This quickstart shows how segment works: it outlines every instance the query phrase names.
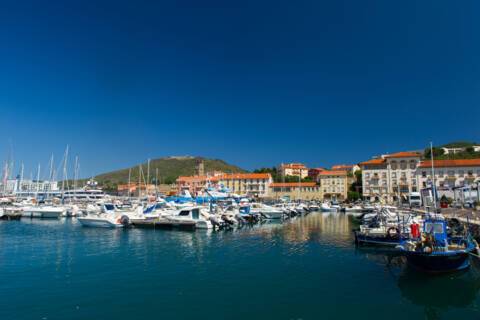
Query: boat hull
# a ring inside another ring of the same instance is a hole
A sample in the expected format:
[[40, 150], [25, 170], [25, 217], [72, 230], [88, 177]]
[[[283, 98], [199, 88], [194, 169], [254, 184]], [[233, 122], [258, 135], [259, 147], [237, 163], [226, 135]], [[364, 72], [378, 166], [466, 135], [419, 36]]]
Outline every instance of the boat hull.
[[55, 211], [45, 211], [29, 210], [25, 210], [22, 214], [23, 217], [35, 218], [52, 219], [58, 219], [62, 216], [63, 212]]
[[79, 221], [81, 225], [86, 227], [107, 228], [119, 228], [124, 227], [122, 224], [116, 223], [110, 221], [105, 219], [85, 218], [78, 218], [77, 220]]
[[407, 252], [405, 253], [408, 264], [413, 267], [420, 270], [431, 273], [441, 273], [458, 271], [466, 269], [470, 266], [469, 253], [465, 251], [460, 252], [448, 253], [435, 254], [431, 254], [416, 252]]
[[355, 231], [355, 243], [358, 245], [377, 246], [381, 246], [394, 247], [402, 243], [403, 239], [394, 238], [390, 237], [382, 236], [376, 236], [366, 235], [361, 233], [357, 231], [356, 233]]

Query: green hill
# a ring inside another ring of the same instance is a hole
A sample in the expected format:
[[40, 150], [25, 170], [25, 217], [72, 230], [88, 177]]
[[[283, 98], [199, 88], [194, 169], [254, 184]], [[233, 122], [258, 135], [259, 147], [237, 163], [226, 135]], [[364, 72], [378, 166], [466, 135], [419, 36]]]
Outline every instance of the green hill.
[[[433, 151], [434, 159], [439, 160], [467, 159], [480, 158], [480, 152], [475, 152], [473, 146], [479, 145], [475, 142], [461, 141], [456, 141], [439, 146], [433, 147]], [[464, 148], [464, 150], [453, 153], [446, 154], [442, 148]], [[430, 147], [426, 147], [424, 153], [424, 158], [430, 159]]]
[[[210, 159], [199, 157], [168, 157], [150, 160], [150, 183], [154, 183], [157, 169], [158, 171], [159, 183], [172, 184], [179, 176], [194, 175], [197, 162], [203, 160], [205, 172], [220, 171], [230, 173], [246, 172], [246, 170], [233, 165], [229, 164], [222, 160], [218, 159]], [[147, 163], [143, 163], [132, 167], [106, 173], [95, 176], [95, 180], [106, 189], [116, 188], [116, 184], [128, 183], [129, 171], [131, 172], [130, 179], [132, 183], [139, 181], [139, 171], [142, 172], [142, 183], [147, 181]]]

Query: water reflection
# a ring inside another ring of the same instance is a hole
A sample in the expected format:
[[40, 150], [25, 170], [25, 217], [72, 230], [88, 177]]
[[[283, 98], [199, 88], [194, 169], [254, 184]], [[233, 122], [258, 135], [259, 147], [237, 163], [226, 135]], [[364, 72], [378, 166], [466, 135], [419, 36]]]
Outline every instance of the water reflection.
[[348, 218], [341, 214], [332, 215], [328, 215], [320, 213], [313, 213], [307, 216], [282, 223], [268, 223], [251, 229], [251, 232], [245, 235], [255, 234], [269, 239], [278, 238], [287, 243], [293, 244], [297, 243], [314, 242], [322, 243], [340, 247], [351, 246], [353, 240], [350, 223]]

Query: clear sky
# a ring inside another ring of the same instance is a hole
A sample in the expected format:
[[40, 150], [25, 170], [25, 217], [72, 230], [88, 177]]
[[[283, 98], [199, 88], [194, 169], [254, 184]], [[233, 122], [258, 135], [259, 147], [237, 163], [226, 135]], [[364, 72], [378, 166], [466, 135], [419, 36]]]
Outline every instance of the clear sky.
[[296, 160], [314, 166], [358, 162], [380, 153], [423, 148], [432, 140], [437, 144], [458, 140], [480, 140], [480, 1], [357, 1], [117, 1], [17, 1], [0, 2], [0, 160], [5, 160], [12, 149], [15, 162], [24, 161], [29, 171], [39, 162], [46, 166], [52, 151], [58, 161], [67, 143], [80, 160], [82, 177], [135, 164], [150, 158], [173, 155], [196, 155], [219, 158], [248, 169]]

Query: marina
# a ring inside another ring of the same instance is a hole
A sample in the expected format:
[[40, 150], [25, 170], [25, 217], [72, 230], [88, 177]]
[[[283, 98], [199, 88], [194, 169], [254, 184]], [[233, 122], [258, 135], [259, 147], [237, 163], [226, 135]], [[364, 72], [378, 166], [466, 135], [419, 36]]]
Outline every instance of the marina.
[[460, 320], [480, 319], [480, 133], [479, 129], [480, 1], [237, 1], [25, 1], [8, 1], [1, 5], [0, 114], [0, 320], [147, 320], [151, 319], [184, 320], [324, 320]]
[[[353, 218], [344, 214], [324, 214], [317, 212], [283, 223], [266, 223], [229, 231], [200, 230], [192, 231], [148, 230], [137, 228], [118, 229], [86, 228], [81, 226], [76, 218], [46, 219], [25, 219], [0, 223], [1, 241], [0, 271], [1, 299], [0, 319], [78, 319], [91, 318], [114, 319], [147, 318], [161, 315], [168, 318], [203, 318], [258, 319], [271, 318], [282, 319], [339, 318], [371, 319], [373, 309], [376, 317], [387, 317], [391, 319], [449, 319], [453, 317], [478, 318], [480, 298], [480, 273], [475, 267], [460, 273], [431, 277], [415, 272], [397, 255], [376, 249], [355, 247], [353, 230], [357, 225]], [[428, 294], [432, 290], [443, 293], [439, 297]], [[15, 307], [28, 301], [29, 308]]]

